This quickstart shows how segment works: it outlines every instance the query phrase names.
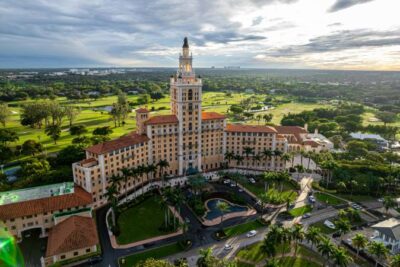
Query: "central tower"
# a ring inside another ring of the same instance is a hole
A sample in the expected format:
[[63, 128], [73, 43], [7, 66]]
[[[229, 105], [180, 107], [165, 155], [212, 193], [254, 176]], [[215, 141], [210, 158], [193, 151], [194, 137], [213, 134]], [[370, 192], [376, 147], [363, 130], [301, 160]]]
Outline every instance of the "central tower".
[[171, 76], [170, 84], [171, 106], [172, 113], [176, 115], [179, 121], [178, 146], [178, 161], [179, 167], [178, 174], [183, 175], [192, 174], [201, 170], [202, 161], [201, 156], [201, 133], [202, 135], [201, 114], [202, 82], [200, 78], [195, 78], [195, 73], [192, 67], [192, 56], [189, 49], [188, 39], [185, 37], [182, 49], [182, 53], [179, 57], [179, 66], [176, 75]]

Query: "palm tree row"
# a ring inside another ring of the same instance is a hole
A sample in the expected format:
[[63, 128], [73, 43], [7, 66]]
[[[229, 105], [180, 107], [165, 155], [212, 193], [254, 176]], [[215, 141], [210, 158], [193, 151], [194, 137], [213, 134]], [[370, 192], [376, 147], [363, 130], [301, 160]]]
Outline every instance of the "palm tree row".
[[321, 255], [325, 258], [325, 265], [331, 259], [336, 266], [344, 267], [347, 266], [352, 260], [344, 248], [336, 246], [330, 239], [321, 234], [321, 230], [316, 227], [309, 227], [306, 232], [301, 225], [297, 224], [290, 228], [279, 227], [275, 225], [271, 226], [270, 230], [264, 239], [261, 248], [269, 257], [269, 261], [274, 262], [280, 246], [281, 250], [281, 258], [287, 252], [286, 248], [294, 247], [294, 257], [296, 257], [299, 243], [305, 241], [309, 243], [312, 249], [316, 248]]
[[[144, 177], [146, 174], [148, 182], [152, 178], [158, 169], [159, 171], [159, 176], [164, 182], [165, 175], [164, 170], [169, 167], [168, 161], [164, 160], [160, 160], [157, 164], [141, 165], [136, 167], [128, 168], [122, 168], [121, 171], [122, 175], [115, 175], [115, 174], [110, 177], [110, 185], [107, 190], [105, 196], [110, 204], [111, 202], [113, 223], [114, 226], [119, 212], [118, 209], [118, 197], [120, 194], [122, 188], [124, 188], [125, 197], [127, 197], [128, 189], [128, 182], [133, 181], [135, 185], [139, 180], [143, 186], [144, 182]], [[142, 195], [144, 189], [142, 185]]]
[[287, 153], [283, 153], [282, 151], [278, 150], [273, 150], [265, 149], [260, 153], [256, 153], [254, 152], [254, 148], [250, 147], [243, 147], [243, 153], [241, 154], [236, 154], [232, 152], [226, 152], [224, 156], [228, 163], [229, 166], [232, 160], [236, 161], [236, 165], [238, 166], [242, 164], [245, 159], [246, 159], [247, 169], [249, 166], [251, 160], [253, 164], [254, 165], [264, 160], [271, 160], [273, 157], [276, 160], [279, 156], [283, 161], [284, 159], [285, 163], [291, 159], [291, 155]]
[[375, 266], [378, 266], [378, 263], [383, 260], [388, 259], [391, 267], [400, 267], [400, 254], [398, 254], [390, 258], [388, 258], [389, 253], [389, 249], [381, 242], [373, 241], [369, 242], [367, 237], [365, 235], [358, 233], [351, 240], [352, 244], [357, 250], [357, 256], [361, 250], [366, 249], [371, 255], [375, 256]]

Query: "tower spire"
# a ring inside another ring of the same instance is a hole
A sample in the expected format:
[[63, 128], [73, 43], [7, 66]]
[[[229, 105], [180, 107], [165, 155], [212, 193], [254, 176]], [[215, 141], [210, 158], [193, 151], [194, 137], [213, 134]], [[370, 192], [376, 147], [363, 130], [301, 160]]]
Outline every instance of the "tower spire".
[[189, 48], [188, 39], [186, 36], [184, 39], [184, 42], [182, 48]]

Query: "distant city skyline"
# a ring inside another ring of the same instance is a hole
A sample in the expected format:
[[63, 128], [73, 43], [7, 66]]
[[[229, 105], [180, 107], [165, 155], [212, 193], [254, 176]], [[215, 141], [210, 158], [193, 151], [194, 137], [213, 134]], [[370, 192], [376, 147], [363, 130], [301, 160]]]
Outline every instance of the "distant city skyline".
[[188, 1], [174, 0], [134, 0], [103, 0], [19, 1], [5, 0], [0, 2], [0, 68], [53, 68], [96, 67], [175, 67], [183, 38], [187, 35], [195, 57], [194, 67], [207, 67], [239, 66], [245, 68], [306, 68], [346, 70], [400, 70], [400, 21], [397, 14], [400, 9], [400, 0], [251, 0], [247, 1], [221, 0]]

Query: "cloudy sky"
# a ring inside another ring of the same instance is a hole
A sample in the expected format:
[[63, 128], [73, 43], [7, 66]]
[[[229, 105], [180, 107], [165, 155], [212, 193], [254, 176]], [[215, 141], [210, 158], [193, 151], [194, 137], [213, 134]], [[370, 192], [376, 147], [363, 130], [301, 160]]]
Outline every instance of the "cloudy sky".
[[302, 68], [400, 70], [400, 0], [215, 0], [22, 0], [0, 0], [0, 68], [29, 67], [97, 67], [114, 66], [123, 67], [146, 66], [173, 67], [177, 65], [177, 58], [184, 36], [188, 36], [195, 59], [195, 66], [202, 67], [233, 65], [262, 68]]

